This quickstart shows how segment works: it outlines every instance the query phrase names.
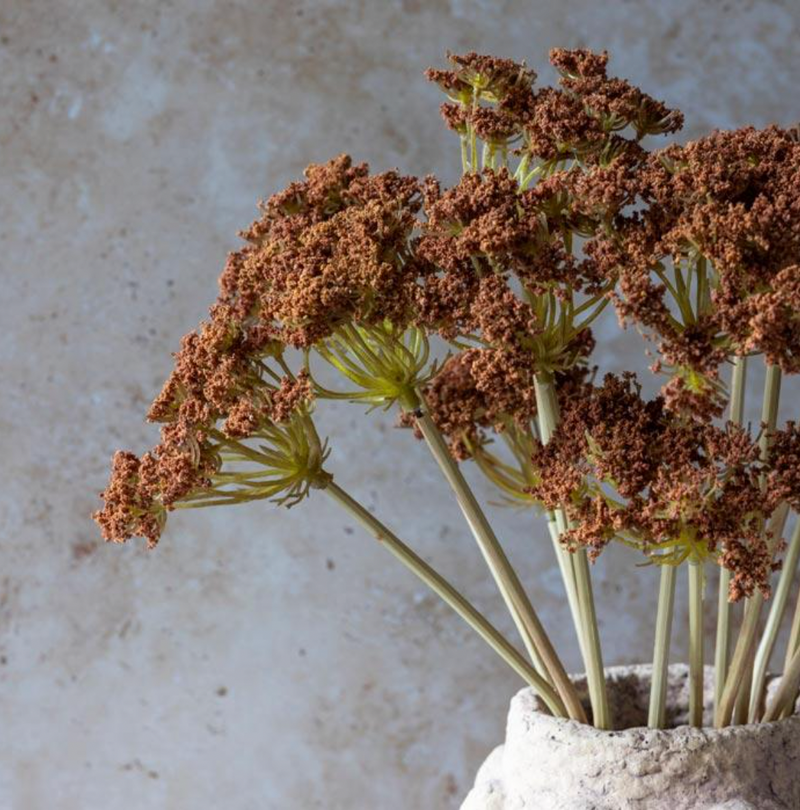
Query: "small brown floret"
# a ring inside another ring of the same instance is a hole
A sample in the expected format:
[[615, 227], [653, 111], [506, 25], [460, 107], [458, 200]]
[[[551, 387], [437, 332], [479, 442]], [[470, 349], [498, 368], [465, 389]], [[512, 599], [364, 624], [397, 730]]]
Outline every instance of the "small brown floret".
[[[456, 459], [466, 459], [472, 454], [470, 448], [481, 442], [482, 429], [491, 428], [502, 432], [505, 428], [505, 420], [510, 419], [525, 424], [535, 416], [536, 408], [533, 381], [533, 368], [528, 357], [523, 353], [492, 349], [468, 349], [451, 357], [423, 392], [432, 417], [441, 431], [450, 441], [451, 451]], [[413, 417], [409, 414], [403, 418], [406, 425], [413, 424]]]

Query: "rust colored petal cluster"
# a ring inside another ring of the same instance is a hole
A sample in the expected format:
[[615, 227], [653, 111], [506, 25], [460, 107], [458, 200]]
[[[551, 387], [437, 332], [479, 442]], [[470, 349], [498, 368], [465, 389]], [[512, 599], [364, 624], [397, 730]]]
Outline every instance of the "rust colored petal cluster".
[[416, 293], [417, 269], [411, 259], [411, 239], [418, 224], [416, 214], [420, 210], [422, 189], [417, 179], [390, 172], [371, 176], [365, 163], [354, 166], [350, 158], [343, 155], [323, 165], [309, 165], [304, 182], [294, 183], [262, 205], [264, 215], [243, 234], [250, 244], [231, 255], [220, 280], [221, 301], [230, 306], [241, 320], [257, 319], [265, 334], [288, 345], [305, 348], [331, 334], [339, 324], [353, 320], [367, 324], [378, 323], [387, 318], [399, 325], [408, 321]]
[[639, 141], [647, 135], [675, 132], [682, 127], [683, 117], [679, 112], [668, 108], [625, 80], [607, 76], [607, 55], [584, 50], [553, 49], [549, 60], [561, 75], [558, 88], [544, 88], [535, 93], [525, 124], [526, 141], [530, 153], [540, 160], [551, 161], [573, 156], [590, 163], [603, 162], [609, 149], [622, 140], [614, 134], [632, 129], [632, 136], [626, 140]]
[[[529, 356], [519, 352], [477, 348], [463, 351], [448, 359], [440, 371], [424, 391], [426, 403], [437, 426], [448, 439], [453, 456], [460, 460], [469, 458], [473, 447], [482, 442], [484, 431], [490, 428], [502, 433], [510, 420], [524, 425], [535, 417], [536, 409], [532, 367]], [[405, 424], [413, 425], [412, 415], [404, 415]]]
[[[765, 521], [783, 499], [795, 504], [800, 490], [800, 480], [792, 466], [800, 446], [795, 428], [774, 434], [770, 459], [762, 462], [758, 443], [744, 430], [729, 422], [723, 427], [682, 418], [666, 408], [663, 398], [645, 401], [633, 375], [607, 376], [602, 386], [584, 385], [581, 394], [564, 402], [562, 421], [552, 440], [535, 451], [532, 462], [541, 480], [530, 492], [549, 509], [564, 508], [573, 525], [563, 538], [568, 547], [587, 547], [594, 556], [617, 537], [639, 546], [647, 555], [664, 554], [674, 563], [693, 555], [702, 559], [713, 554], [732, 572], [731, 599], [737, 599], [757, 589], [768, 595], [775, 540], [764, 529]], [[773, 485], [763, 488], [760, 481], [762, 474], [771, 478]]]
[[385, 318], [400, 326], [410, 322], [417, 296], [417, 271], [412, 267], [410, 243], [421, 204], [421, 184], [392, 172], [371, 176], [365, 164], [354, 165], [349, 157], [341, 156], [323, 165], [310, 165], [302, 182], [295, 182], [262, 205], [263, 216], [242, 235], [248, 242], [242, 250], [231, 254], [220, 279], [220, 293], [209, 320], [183, 338], [172, 373], [149, 410], [148, 419], [164, 423], [161, 443], [141, 458], [126, 452], [115, 457], [111, 482], [102, 495], [106, 506], [94, 515], [107, 539], [121, 542], [138, 533], [146, 536], [151, 546], [157, 541], [167, 512], [184, 499], [194, 498], [216, 485], [215, 475], [221, 471], [221, 449], [259, 434], [267, 426], [288, 423], [296, 413], [305, 411], [314, 393], [306, 370], [290, 375], [282, 358], [285, 345], [306, 348], [332, 333], [343, 322], [381, 323]]
[[493, 146], [504, 147], [519, 137], [530, 110], [533, 97], [533, 84], [537, 75], [523, 63], [472, 52], [462, 55], [447, 53], [452, 67], [450, 70], [428, 69], [425, 74], [428, 79], [438, 84], [450, 100], [441, 106], [442, 117], [450, 129], [462, 135], [471, 130], [480, 138]]
[[488, 169], [481, 173], [469, 173], [454, 187], [441, 194], [428, 196], [425, 209], [428, 218], [417, 248], [418, 257], [444, 271], [467, 280], [493, 274], [504, 276], [512, 274], [521, 281], [530, 292], [541, 292], [557, 285], [568, 285], [575, 291], [596, 287], [598, 279], [590, 262], [577, 260], [568, 250], [564, 241], [572, 213], [564, 184], [553, 181], [521, 194], [517, 180], [505, 169], [494, 171]]
[[[536, 76], [524, 63], [475, 53], [449, 54], [449, 69], [426, 72], [445, 92], [444, 121], [461, 136], [463, 176], [452, 188], [392, 171], [375, 174], [346, 155], [307, 168], [302, 178], [260, 204], [261, 216], [243, 234], [244, 246], [229, 255], [209, 318], [181, 341], [174, 368], [147, 416], [162, 425], [160, 443], [144, 456], [118, 452], [97, 520], [108, 540], [121, 541], [140, 533], [155, 545], [169, 510], [193, 501], [231, 502], [230, 483], [253, 481], [225, 467], [233, 448], [242, 458], [276, 463], [276, 478], [302, 498], [302, 453], [324, 458], [324, 446], [307, 444], [312, 396], [348, 397], [289, 370], [283, 355], [287, 347], [329, 355], [368, 402], [387, 405], [400, 384], [414, 392], [424, 385], [427, 406], [458, 460], [473, 456], [494, 481], [534, 500], [549, 509], [564, 508], [572, 524], [564, 542], [597, 552], [619, 539], [665, 561], [711, 556], [732, 571], [732, 598], [767, 590], [778, 544], [763, 528], [779, 502], [800, 509], [800, 437], [794, 423], [770, 435], [766, 457], [749, 431], [719, 422], [727, 396], [720, 372], [735, 355], [758, 354], [787, 373], [800, 373], [800, 146], [795, 130], [742, 128], [651, 151], [644, 138], [677, 132], [683, 116], [624, 79], [609, 76], [606, 53], [556, 48], [549, 58], [560, 77], [555, 87], [536, 87]], [[594, 323], [611, 301], [622, 323], [633, 325], [658, 346], [654, 371], [668, 376], [660, 396], [648, 402], [631, 374], [589, 382]], [[536, 381], [555, 381], [563, 417], [551, 443], [536, 443]], [[428, 336], [449, 340], [455, 352], [439, 370], [428, 360]], [[519, 468], [503, 467], [491, 434], [501, 434]], [[300, 449], [297, 463], [279, 456], [295, 439]], [[270, 436], [276, 443], [264, 456], [249, 452]], [[367, 366], [373, 386], [364, 394]]]
[[[432, 418], [441, 432], [447, 437], [453, 457], [462, 461], [472, 457], [474, 449], [487, 441], [490, 433], [502, 433], [513, 425], [527, 432], [536, 417], [537, 410], [534, 377], [537, 370], [533, 354], [518, 349], [500, 348], [469, 348], [449, 357], [424, 390], [425, 399]], [[560, 396], [568, 399], [574, 396], [580, 396], [590, 372], [585, 359], [593, 347], [593, 339], [588, 332], [577, 337], [573, 350], [577, 359], [571, 367], [555, 376], [555, 384]], [[400, 423], [413, 427], [413, 415], [405, 414]]]
[[636, 173], [641, 212], [598, 240], [598, 251], [620, 276], [616, 296], [620, 317], [636, 324], [655, 337], [665, 367], [677, 373], [667, 392], [676, 406], [707, 419], [720, 413], [721, 403], [714, 403], [719, 366], [733, 354], [760, 353], [789, 374], [799, 371], [800, 325], [797, 318], [798, 290], [797, 258], [800, 250], [800, 147], [794, 133], [774, 126], [761, 130], [750, 128], [719, 132], [684, 145], [673, 145], [650, 154]]

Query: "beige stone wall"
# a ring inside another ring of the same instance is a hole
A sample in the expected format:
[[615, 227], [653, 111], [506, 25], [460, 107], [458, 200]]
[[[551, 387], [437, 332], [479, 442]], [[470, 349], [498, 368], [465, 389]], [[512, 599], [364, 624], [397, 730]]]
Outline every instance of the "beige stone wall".
[[[160, 549], [102, 546], [89, 519], [113, 450], [122, 444], [141, 451], [156, 440], [142, 414], [170, 367], [170, 352], [204, 314], [226, 253], [255, 213], [254, 202], [296, 177], [306, 164], [346, 150], [376, 167], [456, 177], [457, 149], [437, 120], [438, 93], [420, 75], [448, 49], [476, 49], [526, 59], [544, 74], [548, 47], [587, 45], [612, 51], [614, 69], [686, 111], [689, 135], [712, 127], [797, 120], [800, 7], [792, 0], [505, 1], [364, 2], [0, 0], [0, 392], [0, 807], [15, 810], [97, 810], [331, 808], [453, 808], [466, 792], [476, 766], [502, 734], [507, 701], [520, 683], [403, 570], [319, 495], [291, 513], [264, 505], [176, 516]], [[380, 414], [364, 419], [356, 406], [341, 405], [320, 414], [333, 442], [332, 470], [423, 554], [433, 560], [506, 630], [511, 628], [448, 493], [424, 449]], [[626, 555], [612, 551], [596, 566], [595, 581], [607, 658], [613, 664], [649, 656], [655, 578]], [[498, 528], [571, 668], [579, 666], [545, 526], [523, 513], [491, 508]], [[601, 330], [600, 358], [609, 366], [643, 366], [641, 347], [633, 337], [617, 338], [612, 321]], [[678, 617], [675, 657], [685, 651], [684, 620]]]

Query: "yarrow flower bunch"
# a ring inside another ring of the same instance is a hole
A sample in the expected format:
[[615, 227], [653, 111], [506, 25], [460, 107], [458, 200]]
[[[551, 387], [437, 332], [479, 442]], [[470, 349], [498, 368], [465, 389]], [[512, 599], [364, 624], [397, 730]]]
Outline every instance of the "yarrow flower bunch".
[[[463, 178], [447, 190], [435, 179], [372, 172], [343, 155], [307, 169], [304, 177], [261, 204], [261, 217], [242, 233], [246, 245], [229, 256], [208, 320], [183, 339], [172, 373], [147, 416], [162, 425], [160, 443], [142, 456], [118, 451], [96, 520], [107, 540], [121, 543], [138, 534], [155, 547], [171, 511], [264, 499], [294, 507], [316, 490], [331, 497], [464, 619], [540, 696], [553, 714], [611, 729], [590, 567], [611, 542], [631, 548], [662, 573], [655, 628], [650, 726], [663, 727], [676, 572], [684, 565], [689, 577], [690, 722], [701, 726], [706, 571], [720, 567], [715, 664], [717, 725], [778, 719], [792, 711], [800, 685], [800, 601], [794, 615], [780, 688], [767, 705], [764, 682], [800, 555], [800, 528], [787, 544], [782, 537], [789, 510], [800, 511], [800, 427], [776, 424], [782, 375], [800, 372], [800, 147], [796, 132], [774, 127], [718, 132], [694, 142], [648, 149], [644, 139], [678, 132], [683, 116], [624, 80], [608, 76], [606, 53], [556, 49], [550, 59], [560, 77], [555, 87], [536, 87], [536, 75], [524, 64], [479, 54], [449, 55], [450, 68], [426, 71], [446, 95], [441, 117], [459, 139]], [[398, 421], [426, 443], [454, 494], [518, 630], [525, 652], [503, 636], [459, 592], [341, 486], [327, 467], [330, 449], [315, 429], [314, 409], [332, 398], [398, 411]], [[584, 708], [533, 605], [460, 469], [471, 460], [510, 501], [545, 513], [588, 678], [590, 706]], [[596, 380], [592, 325], [609, 305], [648, 340], [663, 387], [657, 398], [645, 399], [636, 376], [626, 371]], [[761, 425], [742, 425], [747, 363], [758, 356], [767, 364]], [[320, 362], [334, 368], [342, 385], [324, 388], [314, 372]], [[731, 609], [745, 602], [739, 637], [731, 646]], [[434, 335], [450, 348], [442, 358], [430, 349]], [[771, 607], [759, 635], [766, 599]]]

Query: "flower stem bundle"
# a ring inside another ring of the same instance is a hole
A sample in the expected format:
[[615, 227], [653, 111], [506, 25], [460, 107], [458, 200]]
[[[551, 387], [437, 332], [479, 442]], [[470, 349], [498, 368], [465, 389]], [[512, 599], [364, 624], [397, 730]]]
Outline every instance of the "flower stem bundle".
[[[172, 510], [267, 500], [292, 508], [321, 490], [457, 613], [542, 699], [551, 713], [610, 730], [601, 633], [591, 573], [608, 544], [622, 545], [661, 573], [654, 609], [653, 676], [648, 725], [663, 728], [678, 568], [685, 567], [688, 584], [689, 723], [703, 725], [704, 625], [708, 612], [716, 607], [714, 722], [718, 725], [779, 719], [792, 712], [800, 684], [800, 602], [794, 609], [782, 683], [768, 702], [765, 687], [800, 559], [800, 528], [787, 546], [782, 537], [789, 512], [800, 510], [800, 428], [778, 420], [782, 378], [800, 372], [800, 147], [795, 132], [774, 127], [718, 132], [690, 143], [651, 147], [647, 139], [676, 133], [683, 115], [623, 79], [609, 76], [606, 53], [557, 49], [550, 54], [558, 85], [538, 87], [536, 74], [523, 63], [479, 54], [448, 55], [450, 66], [425, 74], [446, 93], [441, 116], [457, 137], [463, 177], [452, 187], [390, 171], [376, 174], [344, 155], [307, 168], [305, 176], [261, 204], [261, 217], [242, 233], [245, 245], [229, 255], [209, 318], [183, 339], [172, 373], [147, 416], [162, 425], [160, 442], [145, 455], [117, 452], [96, 520], [110, 542], [142, 536], [155, 547]], [[334, 443], [320, 438], [313, 416], [329, 400], [348, 400], [368, 411], [396, 411], [398, 423], [423, 441], [457, 502], [522, 642], [520, 649], [497, 630], [441, 575], [337, 483]], [[461, 470], [470, 461], [531, 523], [544, 513], [587, 676], [589, 704], [584, 707], [529, 593]], [[662, 391], [648, 400], [636, 375], [624, 370], [599, 380], [591, 359], [599, 344], [593, 330], [609, 310], [645, 335]], [[747, 367], [759, 362], [767, 370], [761, 424], [743, 423]], [[718, 596], [708, 598], [710, 573], [720, 570]], [[732, 607], [745, 604], [735, 643]], [[762, 612], [783, 563], [762, 634]], [[336, 381], [322, 385], [319, 368], [332, 372]]]

